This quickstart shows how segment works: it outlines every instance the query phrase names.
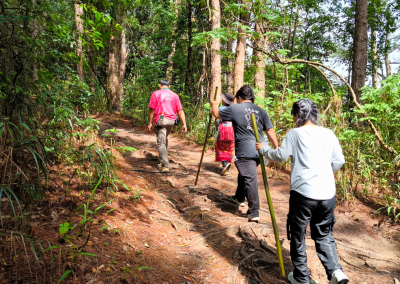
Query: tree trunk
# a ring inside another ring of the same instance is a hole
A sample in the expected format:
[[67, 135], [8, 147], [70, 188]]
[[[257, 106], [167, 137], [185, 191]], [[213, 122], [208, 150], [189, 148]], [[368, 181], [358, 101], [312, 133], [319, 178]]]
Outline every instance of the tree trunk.
[[119, 112], [121, 108], [120, 105], [119, 79], [120, 75], [120, 63], [121, 59], [120, 50], [120, 41], [118, 37], [112, 35], [110, 39], [109, 52], [109, 57], [107, 73], [107, 91], [108, 109], [110, 112], [117, 111]]
[[[256, 67], [256, 71], [254, 81], [256, 89], [258, 89], [257, 95], [262, 98], [264, 99], [265, 97], [265, 58], [264, 54], [260, 51], [256, 50], [255, 56], [256, 64], [255, 62]], [[264, 49], [266, 38], [262, 36], [261, 38], [256, 39], [256, 46], [260, 49]], [[255, 27], [256, 32], [262, 34], [260, 26], [260, 23], [256, 22]]]
[[389, 43], [389, 33], [387, 30], [385, 37], [385, 61], [386, 73], [386, 77], [388, 77], [392, 75], [390, 63], [389, 56]]
[[378, 87], [378, 65], [377, 46], [377, 34], [376, 30], [373, 30], [372, 35], [372, 39], [371, 43], [372, 47], [372, 77], [373, 87], [376, 88]]
[[77, 0], [75, 0], [74, 6], [75, 10], [75, 21], [77, 32], [77, 42], [76, 53], [77, 55], [80, 59], [78, 64], [77, 65], [77, 73], [80, 79], [84, 80], [83, 68], [82, 59], [82, 38], [81, 38], [83, 31], [83, 22], [81, 17], [83, 16], [83, 7], [80, 7], [80, 5]]
[[[95, 94], [95, 74], [92, 68], [93, 67], [91, 67], [89, 71], [89, 86], [91, 93]], [[93, 62], [94, 51], [92, 49], [89, 54], [89, 65], [92, 66], [94, 67]]]
[[[243, 86], [244, 82], [245, 61], [246, 45], [246, 35], [240, 35], [237, 40], [237, 44], [235, 57], [234, 76], [234, 94]], [[241, 20], [242, 24], [248, 24], [250, 17], [250, 13], [248, 12], [250, 8], [250, 1], [242, 0], [242, 4], [246, 6], [246, 10], [241, 16]], [[239, 34], [244, 32], [242, 28], [239, 28]]]
[[119, 74], [119, 88], [120, 98], [123, 98], [124, 94], [124, 81], [126, 68], [127, 52], [126, 39], [125, 26], [124, 28], [121, 32], [121, 50], [120, 55]]
[[[222, 93], [221, 72], [221, 66], [220, 43], [220, 38], [216, 38], [211, 41], [211, 78], [210, 95], [214, 94], [216, 87], [218, 87], [219, 93]], [[212, 11], [211, 22], [211, 31], [221, 27], [221, 17], [220, 4], [219, 0], [211, 0]], [[220, 100], [220, 96], [218, 96], [217, 99], [218, 103]]]
[[232, 56], [233, 48], [233, 39], [230, 38], [228, 41], [227, 46], [227, 50], [229, 54], [229, 56], [227, 59], [228, 68], [227, 75], [226, 80], [227, 78], [227, 90], [229, 93], [233, 93], [233, 60], [231, 56]]
[[357, 101], [360, 102], [361, 95], [362, 93], [360, 89], [365, 85], [366, 74], [367, 60], [368, 36], [368, 0], [356, 0], [355, 23], [355, 28], [353, 50], [352, 82], [351, 86], [355, 93]]
[[192, 55], [192, 45], [191, 47], [192, 41], [192, 5], [191, 0], [188, 0], [188, 44], [187, 63], [187, 67], [185, 79], [185, 88], [187, 92], [188, 95], [192, 94], [191, 93], [191, 83]]
[[299, 7], [298, 5], [297, 10], [295, 21], [295, 24], [292, 38], [291, 51], [291, 57], [295, 56], [294, 55], [295, 42], [297, 29], [299, 13], [300, 9], [300, 5]]
[[172, 35], [174, 39], [173, 38], [172, 46], [171, 44], [172, 49], [169, 55], [168, 56], [168, 65], [166, 73], [166, 79], [172, 81], [173, 73], [172, 74], [173, 68], [173, 64], [172, 59], [175, 54], [176, 48], [175, 32], [177, 29], [177, 17], [179, 12], [179, 8], [180, 0], [176, 0], [175, 5], [175, 18], [173, 26], [173, 33]]

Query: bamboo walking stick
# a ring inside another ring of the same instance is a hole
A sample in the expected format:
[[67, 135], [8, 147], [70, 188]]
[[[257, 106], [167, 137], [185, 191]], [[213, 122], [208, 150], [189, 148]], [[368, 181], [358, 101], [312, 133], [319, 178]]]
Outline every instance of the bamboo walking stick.
[[[262, 171], [263, 178], [265, 190], [268, 202], [269, 209], [275, 236], [276, 244], [278, 255], [279, 265], [282, 278], [283, 277], [285, 277], [285, 273], [282, 254], [281, 248], [281, 244], [280, 242], [278, 229], [277, 225], [273, 208], [272, 200], [270, 194], [268, 182], [265, 168], [264, 159], [262, 155], [260, 153], [259, 158], [260, 162]], [[254, 113], [251, 113], [251, 117], [256, 140], [260, 144], [260, 140], [256, 121]]]
[[[211, 125], [212, 119], [212, 112], [210, 112], [209, 119], [209, 123], [207, 129], [206, 135], [203, 147], [201, 159], [199, 165], [195, 182], [195, 185], [197, 185], [203, 159], [207, 144], [208, 137]], [[217, 86], [215, 90], [214, 101], [217, 99], [218, 88]]]

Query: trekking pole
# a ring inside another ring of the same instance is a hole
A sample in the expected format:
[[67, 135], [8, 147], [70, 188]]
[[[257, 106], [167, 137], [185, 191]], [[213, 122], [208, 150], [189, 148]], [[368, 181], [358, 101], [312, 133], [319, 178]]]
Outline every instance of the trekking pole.
[[[268, 182], [265, 167], [263, 155], [259, 154], [259, 158], [261, 166], [265, 190], [268, 202], [269, 209], [273, 227], [278, 255], [279, 265], [282, 278], [283, 277], [285, 277], [285, 273], [282, 254], [281, 248], [281, 244], [280, 242], [278, 229], [277, 225], [273, 208], [272, 200], [270, 194]], [[260, 140], [256, 121], [254, 113], [251, 113], [251, 117], [256, 140], [260, 144]]]
[[[201, 159], [199, 165], [195, 182], [195, 185], [197, 185], [203, 159], [207, 144], [208, 137], [211, 125], [212, 119], [212, 112], [210, 112], [209, 117], [209, 123], [207, 129], [206, 135], [203, 147]], [[217, 86], [215, 90], [214, 101], [217, 99], [218, 88]]]

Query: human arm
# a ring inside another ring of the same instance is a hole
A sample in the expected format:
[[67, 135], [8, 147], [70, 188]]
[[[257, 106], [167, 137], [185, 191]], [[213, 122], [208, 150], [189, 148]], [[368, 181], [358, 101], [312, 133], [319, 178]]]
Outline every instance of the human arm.
[[265, 131], [267, 136], [271, 142], [275, 149], [277, 149], [279, 146], [277, 140], [276, 135], [273, 128], [270, 128]]
[[149, 115], [148, 130], [151, 132], [153, 128], [153, 123], [155, 111], [153, 108], [149, 108]]
[[332, 155], [332, 159], [331, 164], [333, 172], [335, 172], [339, 170], [343, 165], [345, 163], [345, 159], [343, 153], [342, 154], [342, 149], [340, 145], [338, 140], [334, 134], [333, 133], [334, 137], [333, 150]]
[[221, 119], [220, 115], [219, 114], [218, 105], [217, 101], [211, 100], [210, 102], [211, 108], [211, 112], [213, 116], [217, 119]]
[[181, 120], [183, 125], [182, 128], [182, 130], [185, 134], [187, 131], [187, 127], [186, 123], [185, 116], [183, 109], [182, 109], [178, 111], [178, 114]]
[[283, 140], [282, 144], [279, 148], [275, 149], [270, 148], [269, 146], [262, 143], [256, 143], [256, 149], [259, 150], [259, 153], [266, 157], [268, 160], [283, 163], [288, 157], [292, 155], [292, 151], [293, 147], [291, 142], [287, 135]]

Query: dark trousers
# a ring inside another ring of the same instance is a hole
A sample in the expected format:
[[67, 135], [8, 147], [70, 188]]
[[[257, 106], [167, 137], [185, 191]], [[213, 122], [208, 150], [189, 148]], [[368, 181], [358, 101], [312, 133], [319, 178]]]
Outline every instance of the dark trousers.
[[239, 202], [244, 202], [246, 198], [248, 201], [248, 209], [247, 213], [251, 218], [255, 217], [259, 217], [259, 199], [258, 188], [257, 171], [257, 167], [260, 163], [258, 158], [238, 158], [235, 162], [236, 167], [239, 173], [238, 176], [238, 184], [236, 192], [235, 197]]
[[335, 204], [335, 197], [328, 200], [315, 200], [305, 197], [296, 191], [290, 190], [289, 212], [287, 221], [288, 235], [288, 239], [291, 240], [290, 247], [291, 258], [294, 268], [294, 276], [295, 280], [301, 283], [309, 283], [309, 271], [307, 267], [307, 259], [305, 238], [307, 225], [310, 223], [311, 237], [315, 242], [317, 254], [324, 267], [330, 281], [333, 272], [338, 269], [342, 269], [342, 266], [338, 263], [338, 259], [335, 241], [332, 235], [333, 227], [335, 220], [334, 212]]

